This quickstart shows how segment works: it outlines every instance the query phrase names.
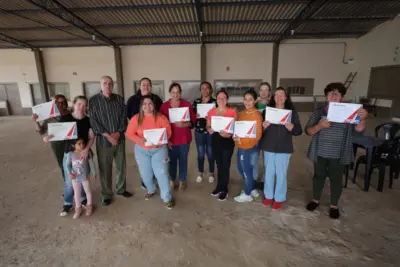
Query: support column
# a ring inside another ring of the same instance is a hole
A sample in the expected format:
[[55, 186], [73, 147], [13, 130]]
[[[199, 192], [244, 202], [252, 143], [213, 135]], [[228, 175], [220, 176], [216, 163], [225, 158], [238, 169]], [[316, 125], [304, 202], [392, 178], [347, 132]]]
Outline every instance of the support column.
[[121, 51], [120, 47], [114, 47], [114, 57], [116, 69], [116, 77], [118, 84], [118, 89], [117, 93], [122, 96], [125, 97], [124, 94], [124, 84], [123, 73], [122, 60]]
[[272, 64], [271, 81], [272, 90], [275, 90], [277, 86], [278, 71], [279, 57], [279, 43], [274, 43], [273, 46]]
[[42, 51], [41, 52], [38, 48], [33, 50], [34, 54], [36, 67], [37, 70], [39, 83], [40, 87], [41, 99], [43, 103], [46, 102], [50, 101], [49, 90], [48, 92], [47, 84], [47, 80], [46, 75], [45, 68]]
[[207, 77], [206, 76], [206, 47], [204, 43], [201, 46], [201, 52], [200, 50], [201, 56], [201, 63], [200, 61], [201, 67], [201, 82], [206, 81]]

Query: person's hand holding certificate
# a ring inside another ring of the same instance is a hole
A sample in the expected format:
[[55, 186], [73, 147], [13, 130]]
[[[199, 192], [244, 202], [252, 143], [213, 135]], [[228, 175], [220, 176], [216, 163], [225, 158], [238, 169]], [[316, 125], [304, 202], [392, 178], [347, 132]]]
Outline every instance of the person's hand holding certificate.
[[234, 125], [234, 135], [235, 137], [244, 138], [256, 138], [256, 121], [236, 121]]
[[183, 107], [181, 108], [170, 108], [169, 111], [169, 119], [170, 123], [181, 122], [186, 122], [190, 121], [190, 117], [189, 108], [187, 107]]
[[213, 131], [217, 132], [221, 132], [221, 131], [226, 133], [233, 134], [234, 128], [234, 118], [228, 117], [216, 116], [212, 116], [211, 121], [211, 127]]
[[359, 124], [361, 119], [358, 113], [359, 109], [363, 108], [361, 104], [345, 103], [330, 102], [329, 105], [328, 109], [327, 120], [331, 122], [342, 123]]
[[215, 104], [213, 103], [209, 103], [211, 104], [197, 104], [197, 110], [198, 118], [206, 118], [208, 113], [211, 109], [215, 107]]
[[32, 112], [37, 115], [37, 119], [36, 120], [37, 122], [42, 121], [46, 119], [56, 117], [61, 115], [54, 101], [50, 101], [50, 102], [43, 103], [32, 107]]
[[290, 110], [273, 108], [269, 107], [266, 107], [265, 112], [265, 121], [267, 121], [272, 124], [279, 124], [284, 125], [289, 122], [291, 122], [292, 111]]
[[76, 122], [66, 122], [62, 123], [49, 123], [48, 126], [48, 135], [53, 137], [48, 141], [57, 141], [68, 140], [77, 139], [77, 127]]
[[143, 130], [144, 137], [146, 141], [145, 144], [145, 146], [156, 146], [165, 144], [169, 144], [168, 143], [167, 133], [165, 128], [157, 128], [155, 129]]

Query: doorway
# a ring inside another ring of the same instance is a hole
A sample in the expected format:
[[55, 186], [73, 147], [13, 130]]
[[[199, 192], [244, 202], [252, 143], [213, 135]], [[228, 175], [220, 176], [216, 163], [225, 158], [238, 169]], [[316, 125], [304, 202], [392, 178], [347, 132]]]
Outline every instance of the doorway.
[[0, 101], [6, 101], [8, 105], [9, 116], [10, 115], [23, 115], [23, 111], [20, 96], [19, 89], [17, 84], [0, 84]]

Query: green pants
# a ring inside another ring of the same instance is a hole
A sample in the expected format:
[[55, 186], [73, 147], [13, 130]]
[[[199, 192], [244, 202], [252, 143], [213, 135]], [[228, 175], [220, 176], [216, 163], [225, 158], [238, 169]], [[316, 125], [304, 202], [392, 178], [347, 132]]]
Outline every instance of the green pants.
[[320, 200], [326, 177], [329, 177], [330, 181], [330, 205], [337, 206], [340, 197], [342, 192], [343, 182], [342, 180], [343, 178], [344, 165], [340, 164], [339, 159], [330, 159], [326, 158], [318, 157], [317, 162], [314, 163], [313, 191], [313, 198], [316, 200]]
[[51, 142], [51, 147], [54, 155], [56, 159], [62, 174], [63, 181], [64, 181], [64, 177], [63, 162], [64, 155], [65, 143], [64, 141], [53, 141], [55, 142]]
[[103, 199], [111, 199], [113, 195], [112, 186], [112, 173], [113, 161], [115, 158], [116, 172], [116, 189], [117, 193], [121, 193], [125, 192], [126, 188], [126, 168], [125, 145], [124, 139], [118, 146], [108, 147], [101, 147], [96, 145], [100, 178], [101, 188], [101, 195]]

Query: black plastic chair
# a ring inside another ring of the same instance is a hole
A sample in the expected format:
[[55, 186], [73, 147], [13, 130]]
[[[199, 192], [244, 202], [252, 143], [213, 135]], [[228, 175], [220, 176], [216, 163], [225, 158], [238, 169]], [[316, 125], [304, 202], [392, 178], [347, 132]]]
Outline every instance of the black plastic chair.
[[377, 126], [376, 125], [375, 132], [375, 137], [384, 138], [382, 139], [389, 140], [394, 140], [397, 134], [400, 129], [400, 124], [392, 122], [388, 122], [390, 123], [384, 123]]

